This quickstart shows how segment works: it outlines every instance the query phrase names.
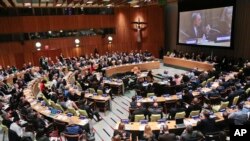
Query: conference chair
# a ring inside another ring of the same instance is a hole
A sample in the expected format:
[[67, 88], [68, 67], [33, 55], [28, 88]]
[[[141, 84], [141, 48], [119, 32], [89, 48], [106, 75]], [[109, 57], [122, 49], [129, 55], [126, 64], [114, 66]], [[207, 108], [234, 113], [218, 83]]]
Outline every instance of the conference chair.
[[44, 102], [45, 102], [48, 107], [50, 104], [49, 100], [44, 96], [42, 98]]
[[159, 114], [152, 114], [150, 118], [151, 120], [151, 122], [156, 122], [161, 119], [161, 115]]
[[219, 105], [213, 106], [212, 108], [214, 112], [219, 112], [217, 111], [223, 110], [227, 108], [229, 104], [229, 101], [225, 101], [227, 102], [221, 102], [221, 104]]
[[56, 103], [54, 108], [58, 110], [62, 110], [60, 111], [64, 112], [64, 110], [61, 105], [60, 105]]
[[155, 96], [155, 93], [147, 93], [147, 97]]
[[86, 111], [87, 110], [83, 110], [79, 109], [78, 111], [80, 115], [88, 117], [88, 115]]
[[237, 97], [234, 97], [232, 104], [232, 106], [236, 106], [239, 100], [239, 96], [235, 96]]
[[191, 111], [190, 113], [190, 117], [199, 117], [200, 113], [200, 111], [198, 110], [194, 111]]
[[97, 92], [98, 95], [102, 95], [103, 93], [103, 91], [98, 89]]
[[205, 86], [207, 82], [205, 81], [204, 80], [201, 84], [202, 87], [206, 87]]
[[210, 78], [207, 80], [207, 84], [208, 83], [214, 82], [213, 81], [215, 77], [214, 76]]
[[56, 108], [56, 106], [55, 102], [51, 100], [50, 103], [51, 107], [55, 108], [56, 109], [55, 106]]
[[89, 92], [92, 93], [92, 94], [96, 92], [94, 88], [89, 88]]
[[250, 92], [250, 88], [246, 89], [245, 93], [246, 93], [247, 96], [249, 96]]
[[184, 112], [178, 112], [177, 114], [176, 112], [175, 119], [184, 119], [186, 115], [186, 113]]
[[74, 108], [68, 108], [66, 112], [67, 113], [71, 113], [75, 116], [78, 116], [79, 115]]
[[139, 122], [140, 120], [144, 120], [145, 118], [145, 116], [141, 114], [142, 115], [135, 115], [134, 122]]

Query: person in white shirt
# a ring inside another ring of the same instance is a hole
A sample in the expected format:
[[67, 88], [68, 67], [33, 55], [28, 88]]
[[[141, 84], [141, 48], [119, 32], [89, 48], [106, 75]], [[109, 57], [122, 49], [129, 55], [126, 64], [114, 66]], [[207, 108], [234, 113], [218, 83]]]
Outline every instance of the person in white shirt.
[[10, 126], [10, 129], [17, 133], [18, 136], [21, 137], [23, 136], [23, 130], [20, 126], [19, 124], [20, 120], [19, 117], [14, 117], [13, 122]]

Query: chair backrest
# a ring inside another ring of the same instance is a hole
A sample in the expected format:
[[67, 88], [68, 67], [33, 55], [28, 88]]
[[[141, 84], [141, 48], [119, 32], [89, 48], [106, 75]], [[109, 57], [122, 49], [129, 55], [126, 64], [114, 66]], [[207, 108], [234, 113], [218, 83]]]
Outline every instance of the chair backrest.
[[94, 88], [89, 88], [89, 92], [92, 93], [92, 94], [96, 92]]
[[50, 105], [50, 103], [46, 97], [44, 96], [42, 97], [44, 101], [46, 104], [46, 105]]
[[147, 97], [154, 96], [156, 95], [153, 93], [147, 93]]
[[221, 102], [220, 111], [222, 109], [226, 109], [228, 107], [229, 103], [229, 101], [225, 101], [227, 102]]
[[151, 122], [155, 122], [161, 119], [161, 115], [159, 114], [152, 114], [150, 118], [151, 118]]
[[200, 112], [201, 111], [197, 110], [195, 111], [191, 111], [190, 116], [190, 117], [199, 116]]
[[233, 105], [237, 105], [237, 104], [239, 100], [239, 96], [235, 96], [237, 97], [234, 97], [232, 104]]
[[79, 114], [84, 116], [88, 117], [88, 115], [86, 111], [87, 110], [83, 110], [79, 109], [78, 112], [79, 110]]
[[68, 108], [67, 111], [68, 113], [72, 113], [75, 117], [76, 116], [78, 115], [76, 111], [74, 111], [76, 110], [72, 108]]
[[138, 122], [141, 120], [145, 119], [144, 115], [135, 115], [135, 120], [133, 121]]
[[8, 128], [8, 127], [2, 124], [0, 126], [1, 126], [5, 134], [6, 133], [7, 134], [9, 129]]
[[103, 91], [98, 89], [97, 92], [98, 95], [102, 95], [103, 93]]
[[56, 105], [54, 101], [50, 101], [50, 105], [54, 108], [56, 109]]
[[186, 114], [185, 112], [178, 112], [177, 114], [176, 112], [175, 119], [180, 119], [185, 118]]
[[206, 87], [205, 86], [207, 82], [205, 81], [204, 80], [201, 84], [202, 87]]
[[247, 90], [245, 91], [247, 95], [247, 97], [250, 93], [250, 88], [247, 88], [249, 89], [245, 89]]
[[60, 106], [62, 105], [57, 104], [56, 103], [54, 108], [58, 110], [62, 110], [60, 111], [64, 112], [64, 109]]
[[65, 136], [66, 141], [80, 141], [80, 140], [82, 136], [82, 134], [78, 134], [72, 135], [65, 133], [63, 133], [64, 138]]

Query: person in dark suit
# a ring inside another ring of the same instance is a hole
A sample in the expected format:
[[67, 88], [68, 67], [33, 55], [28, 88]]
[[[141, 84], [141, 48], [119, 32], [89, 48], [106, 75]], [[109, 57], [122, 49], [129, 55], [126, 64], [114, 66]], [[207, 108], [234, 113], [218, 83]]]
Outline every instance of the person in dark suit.
[[146, 120], [147, 112], [146, 108], [143, 107], [141, 103], [138, 102], [137, 105], [137, 107], [133, 112], [131, 116], [131, 120], [134, 121], [135, 114], [136, 115], [144, 115]]
[[152, 107], [149, 108], [149, 115], [148, 116], [150, 120], [151, 115], [154, 114], [160, 114], [162, 119], [163, 117], [163, 111], [162, 113], [163, 109], [163, 108], [158, 106], [158, 103], [156, 102], [154, 102]]
[[181, 141], [197, 141], [203, 139], [204, 139], [204, 138], [203, 134], [199, 131], [197, 130], [193, 130], [193, 129], [192, 125], [188, 125], [181, 135]]
[[176, 135], [173, 133], [169, 133], [168, 125], [166, 123], [165, 127], [163, 124], [163, 128], [158, 138], [158, 141], [176, 141], [177, 139]]
[[189, 116], [191, 112], [192, 111], [196, 111], [197, 110], [201, 111], [202, 109], [202, 107], [199, 102], [198, 98], [194, 98], [190, 106], [189, 105], [186, 111], [186, 117], [190, 117]]
[[215, 120], [214, 118], [210, 118], [210, 115], [208, 111], [206, 111], [202, 114], [204, 115], [204, 119], [203, 119], [197, 123], [197, 129], [203, 133], [204, 134], [205, 134], [216, 132], [220, 130], [216, 127]]
[[189, 34], [189, 39], [200, 38], [201, 38], [203, 34], [202, 29], [202, 24], [201, 26], [202, 22], [201, 14], [199, 13], [196, 12], [192, 13], [192, 18], [191, 16], [192, 20], [192, 26], [187, 32], [188, 36]]
[[130, 108], [136, 108], [137, 105], [136, 98], [134, 95], [132, 98], [132, 102], [130, 102]]

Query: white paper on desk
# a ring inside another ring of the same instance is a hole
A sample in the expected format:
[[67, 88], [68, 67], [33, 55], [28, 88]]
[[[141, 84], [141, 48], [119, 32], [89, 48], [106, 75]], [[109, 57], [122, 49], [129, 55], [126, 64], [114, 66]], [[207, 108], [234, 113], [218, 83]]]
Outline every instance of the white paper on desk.
[[[130, 126], [126, 124], [125, 125], [125, 130], [130, 130]], [[118, 128], [119, 127], [115, 128], [118, 129]]]
[[171, 97], [167, 97], [164, 99], [168, 100], [171, 100]]
[[34, 101], [29, 104], [33, 105], [37, 104], [37, 101]]
[[165, 126], [165, 123], [161, 123], [157, 125], [158, 129], [162, 128], [161, 127], [161, 126]]
[[186, 126], [189, 125], [197, 124], [197, 121], [193, 119], [186, 119], [185, 118], [184, 123]]
[[142, 125], [139, 126], [139, 131], [144, 131], [145, 129], [146, 124]]
[[81, 119], [79, 123], [80, 125], [84, 125], [89, 121], [86, 119], [82, 120]]
[[148, 100], [149, 102], [153, 102], [153, 99], [149, 98]]
[[49, 110], [43, 110], [45, 111], [41, 111], [46, 114], [50, 114], [52, 112]]

